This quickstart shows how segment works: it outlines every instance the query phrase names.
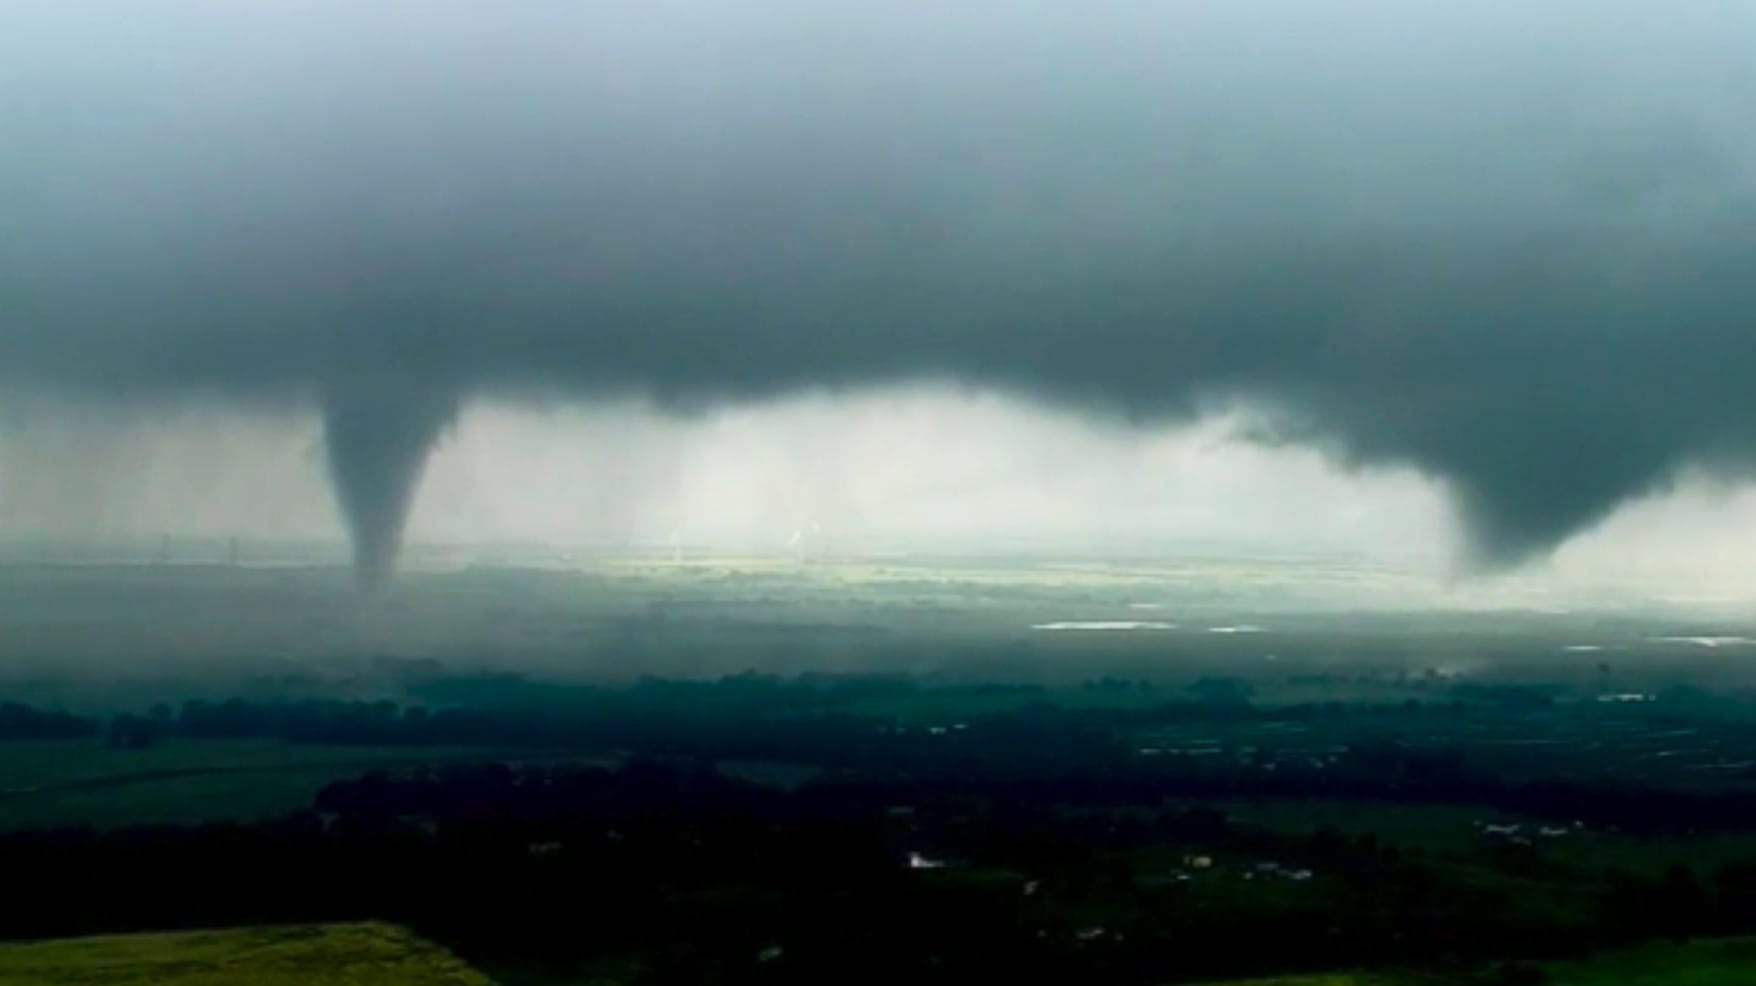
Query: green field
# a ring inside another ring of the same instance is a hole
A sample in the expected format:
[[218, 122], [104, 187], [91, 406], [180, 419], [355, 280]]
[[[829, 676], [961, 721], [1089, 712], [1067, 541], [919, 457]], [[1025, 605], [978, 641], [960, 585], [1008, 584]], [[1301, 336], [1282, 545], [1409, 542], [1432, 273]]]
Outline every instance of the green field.
[[122, 986], [129, 983], [162, 986], [441, 986], [488, 986], [490, 981], [444, 950], [397, 928], [376, 923], [230, 930], [85, 938], [0, 946], [0, 986]]
[[[1541, 968], [1546, 986], [1750, 986], [1756, 982], [1756, 939], [1729, 940], [1655, 944], [1607, 953], [1584, 960], [1544, 964]], [[1286, 977], [1233, 982], [1211, 986], [1489, 986], [1502, 980], [1492, 973], [1453, 976], [1411, 972], [1407, 973], [1352, 973]]]
[[1756, 981], [1756, 939], [1659, 944], [1612, 953], [1586, 961], [1553, 964], [1546, 967], [1551, 982], [1559, 986], [1748, 986]]
[[191, 824], [216, 820], [259, 820], [310, 808], [317, 792], [327, 784], [373, 770], [499, 759], [509, 752], [490, 748], [311, 746], [272, 740], [174, 740], [143, 750], [116, 750], [95, 739], [0, 743], [0, 830], [71, 825], [110, 827], [140, 824]]

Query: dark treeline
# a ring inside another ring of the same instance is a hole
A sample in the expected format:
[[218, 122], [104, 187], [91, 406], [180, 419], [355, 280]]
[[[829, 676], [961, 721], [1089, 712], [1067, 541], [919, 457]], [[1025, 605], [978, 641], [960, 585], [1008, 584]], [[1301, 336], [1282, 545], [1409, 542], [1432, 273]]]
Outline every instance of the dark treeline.
[[101, 728], [98, 721], [53, 710], [43, 710], [15, 702], [2, 702], [0, 706], [0, 740], [30, 740], [84, 738], [97, 735]]
[[276, 737], [298, 742], [362, 744], [448, 744], [482, 742], [576, 744], [638, 729], [643, 722], [668, 718], [715, 724], [809, 718], [886, 719], [862, 710], [876, 704], [901, 704], [926, 695], [939, 704], [1007, 705], [1034, 713], [1060, 711], [1062, 726], [1077, 721], [1093, 730], [1111, 731], [1163, 724], [1231, 723], [1254, 721], [1313, 722], [1340, 719], [1363, 722], [1418, 711], [1460, 713], [1482, 705], [1482, 695], [1509, 709], [1539, 708], [1550, 701], [1538, 691], [1509, 685], [1495, 692], [1462, 689], [1450, 700], [1401, 704], [1331, 702], [1269, 707], [1251, 704], [1249, 684], [1230, 678], [1203, 678], [1181, 689], [1156, 688], [1149, 682], [1103, 677], [1085, 681], [1085, 691], [1128, 696], [1127, 703], [1063, 709], [1053, 691], [1042, 686], [1009, 684], [931, 684], [908, 676], [806, 674], [790, 677], [749, 672], [706, 680], [645, 678], [629, 686], [561, 684], [514, 674], [456, 675], [433, 673], [402, 682], [415, 702], [313, 700], [284, 702], [190, 701], [177, 710], [161, 709], [160, 716], [176, 734], [198, 737]]

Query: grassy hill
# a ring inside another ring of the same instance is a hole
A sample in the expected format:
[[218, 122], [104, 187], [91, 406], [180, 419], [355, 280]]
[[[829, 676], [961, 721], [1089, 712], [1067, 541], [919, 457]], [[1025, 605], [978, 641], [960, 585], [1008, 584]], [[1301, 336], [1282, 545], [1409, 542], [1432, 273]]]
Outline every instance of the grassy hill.
[[490, 986], [490, 981], [444, 950], [395, 927], [376, 924], [260, 928], [69, 939], [0, 946], [0, 986], [135, 986], [466, 986]]

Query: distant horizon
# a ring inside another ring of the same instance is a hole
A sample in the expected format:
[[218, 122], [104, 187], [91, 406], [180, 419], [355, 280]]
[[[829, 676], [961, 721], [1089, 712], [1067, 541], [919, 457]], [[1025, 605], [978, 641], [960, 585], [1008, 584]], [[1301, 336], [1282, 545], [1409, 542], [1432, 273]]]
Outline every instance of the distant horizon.
[[[1098, 539], [1060, 538], [986, 546], [844, 540], [835, 550], [802, 553], [785, 544], [630, 542], [415, 541], [405, 546], [400, 582], [485, 571], [618, 577], [646, 572], [794, 573], [809, 579], [917, 578], [950, 584], [1025, 583], [1071, 588], [1087, 577], [1128, 579], [1139, 585], [1138, 596], [1123, 610], [1174, 611], [1189, 589], [1222, 590], [1231, 585], [1269, 594], [1237, 609], [1246, 626], [1249, 615], [1333, 608], [1404, 612], [1639, 613], [1726, 620], [1756, 628], [1756, 592], [1742, 594], [1610, 571], [1584, 580], [1531, 571], [1486, 576], [1445, 574], [1433, 556], [1396, 558], [1340, 550], [1163, 542], [1106, 546]], [[353, 562], [345, 539], [165, 535], [158, 537], [22, 538], [0, 536], [0, 569], [34, 567], [306, 571], [348, 585]]]

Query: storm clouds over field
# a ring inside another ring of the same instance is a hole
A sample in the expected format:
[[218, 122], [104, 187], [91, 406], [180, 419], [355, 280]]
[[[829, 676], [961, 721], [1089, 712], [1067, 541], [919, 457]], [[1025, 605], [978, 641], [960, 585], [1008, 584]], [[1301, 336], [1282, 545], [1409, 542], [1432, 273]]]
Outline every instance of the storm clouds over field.
[[1126, 428], [1241, 413], [1262, 438], [1314, 446], [1342, 463], [1414, 467], [1452, 494], [1476, 562], [1501, 565], [1532, 557], [1691, 466], [1739, 476], [1755, 458], [1756, 134], [1756, 12], [1738, 4], [1555, 3], [969, 3], [938, 10], [907, 3], [530, 4], [281, 2], [241, 6], [180, 0], [161, 5], [18, 3], [0, 42], [0, 380], [15, 391], [152, 410], [195, 402], [280, 413], [322, 408], [328, 465], [368, 578], [390, 568], [428, 447], [473, 401], [644, 398], [688, 414], [809, 391], [953, 381]]

